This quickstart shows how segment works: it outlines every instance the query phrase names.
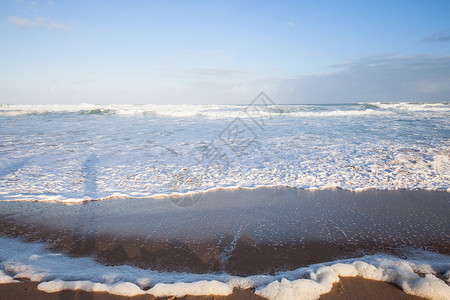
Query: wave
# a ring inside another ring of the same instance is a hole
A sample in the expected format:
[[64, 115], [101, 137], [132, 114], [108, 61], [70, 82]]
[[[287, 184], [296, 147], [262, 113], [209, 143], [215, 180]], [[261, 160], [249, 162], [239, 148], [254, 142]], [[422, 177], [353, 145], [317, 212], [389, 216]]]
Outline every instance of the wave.
[[383, 189], [370, 187], [352, 188], [342, 188], [335, 186], [330, 186], [302, 188], [286, 185], [274, 185], [259, 185], [251, 187], [240, 186], [217, 187], [206, 189], [191, 190], [183, 192], [151, 193], [134, 193], [130, 194], [122, 193], [114, 193], [100, 197], [96, 197], [82, 196], [82, 197], [58, 195], [38, 194], [31, 195], [23, 194], [18, 194], [2, 195], [0, 192], [0, 202], [32, 202], [59, 203], [69, 205], [73, 205], [96, 201], [102, 201], [118, 199], [158, 199], [165, 200], [170, 199], [173, 201], [177, 202], [177, 198], [188, 198], [195, 199], [207, 193], [223, 190], [231, 191], [235, 190], [255, 190], [261, 188], [291, 188], [309, 191], [332, 190], [342, 190], [354, 192], [360, 192], [373, 190], [382, 191], [415, 190], [438, 191], [443, 191], [450, 192], [450, 188], [433, 188], [409, 189], [394, 187], [388, 187]]
[[412, 103], [408, 102], [390, 103], [373, 102], [371, 103], [359, 103], [362, 105], [369, 108], [377, 108], [387, 110], [395, 110], [414, 111], [421, 112], [419, 111], [428, 112], [428, 111], [435, 112], [450, 112], [450, 106], [448, 102], [436, 103]]
[[334, 188], [355, 191], [371, 189], [382, 190], [433, 190], [450, 191], [450, 148], [441, 142], [441, 149], [432, 149], [428, 145], [418, 146], [379, 144], [358, 148], [359, 154], [355, 156], [351, 147], [348, 153], [342, 149], [330, 150], [326, 149], [323, 155], [316, 150], [309, 156], [298, 156], [296, 144], [286, 151], [283, 157], [267, 152], [272, 161], [268, 163], [261, 163], [256, 156], [229, 157], [228, 165], [220, 166], [221, 160], [211, 168], [196, 163], [193, 155], [181, 155], [172, 153], [186, 153], [182, 148], [164, 150], [160, 156], [166, 158], [156, 163], [149, 162], [146, 153], [134, 156], [133, 161], [110, 160], [106, 154], [99, 151], [95, 164], [90, 164], [90, 156], [68, 152], [61, 163], [59, 156], [49, 156], [46, 150], [42, 149], [46, 154], [41, 158], [37, 155], [23, 159], [3, 158], [0, 162], [0, 201], [33, 201], [75, 203], [116, 198], [142, 198], [187, 195], [202, 193], [217, 189], [230, 189], [268, 187], [289, 187], [310, 190], [318, 190]]
[[[263, 125], [245, 119], [241, 123], [223, 119], [237, 116], [241, 118], [254, 116], [259, 110], [246, 110], [247, 106], [233, 105], [83, 105], [0, 105], [0, 112], [39, 114], [28, 117], [0, 117], [2, 131], [0, 146], [0, 200], [76, 202], [106, 199], [113, 197], [152, 197], [156, 195], [172, 195], [174, 191], [181, 193], [202, 192], [215, 188], [227, 188], [269, 186], [286, 186], [305, 189], [341, 188], [350, 190], [369, 189], [422, 189], [449, 190], [450, 153], [446, 112], [418, 112], [406, 113], [402, 110], [369, 107], [365, 104], [327, 105], [293, 105], [267, 106], [264, 113], [275, 117]], [[242, 140], [233, 140], [236, 127], [244, 133]], [[447, 104], [423, 104], [430, 108], [443, 109]], [[151, 117], [115, 117], [116, 114], [135, 116], [149, 113]], [[183, 119], [164, 119], [154, 116], [164, 116]], [[66, 111], [71, 115], [57, 115]]]
[[211, 119], [236, 118], [236, 117], [245, 118], [253, 117], [256, 112], [260, 116], [284, 116], [296, 118], [301, 117], [334, 117], [357, 116], [380, 115], [389, 114], [399, 110], [419, 112], [449, 112], [450, 110], [448, 103], [386, 103], [375, 102], [371, 103], [363, 103], [343, 105], [287, 105], [255, 106], [249, 107], [241, 105], [190, 105], [186, 104], [178, 105], [167, 105], [145, 104], [141, 105], [131, 104], [115, 104], [105, 105], [89, 104], [85, 103], [77, 105], [8, 105], [4, 104], [0, 105], [0, 116], [38, 115], [49, 114], [62, 114], [67, 113], [87, 115], [102, 115], [107, 114], [123, 116], [138, 116], [153, 115], [162, 117], [185, 118], [201, 117]]
[[357, 116], [380, 115], [385, 115], [390, 114], [393, 112], [385, 111], [379, 111], [371, 109], [367, 109], [365, 110], [344, 110], [322, 111], [307, 111], [291, 113], [290, 115], [292, 116], [299, 117], [334, 117]]
[[157, 105], [153, 104], [139, 105], [118, 104], [104, 105], [88, 104], [84, 103], [79, 105], [0, 105], [0, 115], [7, 116], [46, 114], [71, 113], [93, 115], [113, 114], [123, 116], [156, 115], [164, 117], [176, 117], [180, 118], [187, 117], [196, 117], [201, 116], [211, 118], [224, 118], [235, 117], [243, 111], [243, 106], [221, 105]]
[[[388, 282], [398, 285], [406, 293], [431, 299], [447, 299], [450, 292], [450, 261], [448, 256], [424, 250], [410, 249], [403, 253], [405, 259], [385, 254], [370, 255], [354, 259], [339, 260], [313, 265], [295, 270], [279, 272], [274, 275], [256, 275], [245, 277], [234, 276], [225, 273], [201, 274], [156, 271], [129, 266], [107, 266], [99, 264], [89, 257], [70, 258], [60, 253], [50, 252], [43, 243], [26, 243], [16, 238], [0, 237], [0, 283], [8, 283], [15, 282], [19, 279], [27, 279], [39, 282], [38, 289], [45, 292], [50, 293], [66, 290], [82, 290], [90, 292], [103, 292], [125, 296], [132, 296], [150, 294], [157, 297], [194, 295], [230, 295], [234, 288], [247, 289], [254, 289], [256, 294], [271, 299], [289, 299], [302, 297], [302, 299], [315, 299], [331, 290], [334, 283], [339, 282], [340, 277], [353, 277], [358, 276], [372, 280]], [[445, 279], [438, 279], [439, 273]]]

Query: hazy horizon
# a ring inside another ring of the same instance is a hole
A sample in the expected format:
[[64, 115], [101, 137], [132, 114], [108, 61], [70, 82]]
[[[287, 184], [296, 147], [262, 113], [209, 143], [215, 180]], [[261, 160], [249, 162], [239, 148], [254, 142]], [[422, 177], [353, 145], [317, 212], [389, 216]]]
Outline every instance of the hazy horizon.
[[[255, 99], [249, 99], [248, 103], [176, 103], [131, 103], [133, 102], [125, 103], [97, 103], [93, 102], [65, 103], [0, 103], [0, 106], [81, 106], [85, 105], [88, 106], [92, 105], [95, 106], [128, 106], [126, 105], [135, 106], [155, 105], [162, 106], [166, 105], [169, 106], [175, 106], [179, 105], [208, 106], [208, 105], [215, 106], [247, 106]], [[350, 102], [310, 103], [307, 102], [303, 103], [277, 103], [273, 105], [288, 106], [336, 106], [344, 106], [372, 104], [419, 104], [427, 105], [440, 104], [449, 104], [449, 101], [372, 101]], [[268, 104], [261, 103], [253, 104], [254, 105], [265, 106]]]

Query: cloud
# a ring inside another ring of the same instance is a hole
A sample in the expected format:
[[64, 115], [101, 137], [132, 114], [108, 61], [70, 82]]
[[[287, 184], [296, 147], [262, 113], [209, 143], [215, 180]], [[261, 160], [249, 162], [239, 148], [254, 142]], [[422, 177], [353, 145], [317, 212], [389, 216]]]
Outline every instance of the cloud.
[[162, 56], [161, 55], [161, 59], [170, 60], [170, 61], [179, 60], [205, 61], [206, 60], [215, 61], [219, 61], [228, 63], [232, 61], [231, 60], [226, 50], [206, 50], [200, 51], [186, 50], [182, 50], [175, 53]]
[[57, 23], [52, 21], [52, 22], [47, 25], [48, 29], [50, 29], [52, 31], [67, 31], [71, 28], [63, 24]]
[[295, 27], [295, 23], [292, 21], [290, 21], [286, 23], [287, 25], [291, 27]]
[[11, 16], [7, 18], [9, 22], [18, 26], [24, 29], [29, 29], [33, 27], [37, 26], [37, 23], [31, 21], [26, 18]]
[[[322, 103], [389, 102], [405, 101], [412, 102], [450, 101], [450, 56], [420, 55], [377, 55], [352, 60], [331, 66], [327, 73], [319, 73], [300, 76], [282, 77], [267, 77], [257, 72], [220, 68], [195, 68], [179, 69], [159, 68], [145, 74], [140, 81], [119, 79], [114, 83], [91, 74], [86, 78], [94, 78], [95, 82], [85, 82], [81, 81], [69, 82], [62, 80], [60, 84], [49, 83], [33, 75], [33, 86], [25, 80], [17, 81], [6, 76], [1, 83], [8, 90], [0, 90], [0, 101], [29, 103], [34, 101], [46, 103], [77, 103], [81, 100], [109, 103], [126, 103], [130, 101], [137, 103], [156, 103], [227, 104], [234, 103], [247, 104], [262, 90], [266, 91], [275, 102], [281, 104]], [[55, 87], [59, 94], [53, 95], [50, 91], [50, 87]]]
[[189, 74], [212, 78], [233, 78], [238, 77], [247, 76], [251, 74], [252, 73], [247, 71], [241, 70], [225, 69], [217, 68], [199, 68], [195, 69], [187, 70], [185, 72]]
[[71, 29], [70, 27], [60, 23], [55, 22], [49, 19], [45, 19], [41, 17], [35, 17], [34, 20], [22, 17], [13, 16], [9, 16], [8, 19], [9, 22], [23, 29], [41, 28], [45, 28], [52, 31], [67, 31]]
[[247, 78], [255, 73], [243, 70], [220, 68], [199, 68], [185, 69], [163, 68], [155, 68], [156, 71], [164, 72], [165, 73], [183, 77], [184, 78], [189, 78], [195, 80], [230, 80]]
[[28, 8], [31, 9], [35, 8], [37, 4], [37, 2], [36, 1], [32, 1], [28, 3]]
[[337, 65], [332, 66], [333, 72], [288, 78], [267, 78], [260, 85], [266, 85], [270, 94], [277, 98], [280, 103], [344, 103], [370, 101], [448, 101], [450, 97], [450, 56], [441, 56], [419, 55], [415, 56], [395, 55], [378, 55], [364, 58]]
[[428, 37], [422, 40], [422, 42], [443, 42], [450, 41], [450, 30], [445, 31]]
[[176, 69], [156, 69], [167, 73], [160, 78], [168, 78], [168, 82], [177, 84], [177, 94], [181, 95], [178, 99], [168, 89], [164, 95], [165, 99], [169, 99], [173, 102], [188, 103], [207, 103], [211, 101], [224, 104], [233, 103], [244, 103], [261, 90], [265, 90], [277, 103], [284, 104], [309, 103], [348, 103], [377, 101], [386, 102], [406, 101], [411, 102], [450, 101], [450, 56], [417, 55], [413, 56], [405, 55], [378, 55], [366, 57], [332, 65], [327, 73], [317, 73], [299, 76], [283, 77], [276, 76], [266, 77], [259, 73], [229, 69], [216, 68]]

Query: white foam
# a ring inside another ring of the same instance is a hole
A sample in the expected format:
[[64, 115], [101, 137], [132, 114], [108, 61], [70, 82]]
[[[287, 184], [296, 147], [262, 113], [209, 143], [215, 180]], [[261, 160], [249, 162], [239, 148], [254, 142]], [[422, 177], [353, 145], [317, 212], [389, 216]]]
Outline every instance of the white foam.
[[[405, 260], [387, 255], [374, 255], [316, 265], [291, 271], [281, 272], [274, 275], [257, 275], [246, 277], [232, 276], [224, 273], [202, 274], [160, 272], [127, 266], [106, 266], [96, 263], [90, 258], [71, 258], [62, 254], [49, 252], [42, 243], [25, 243], [16, 238], [8, 238], [0, 237], [0, 283], [10, 283], [16, 278], [26, 278], [39, 282], [38, 289], [50, 293], [66, 290], [78, 290], [104, 292], [125, 296], [148, 294], [159, 297], [172, 296], [182, 297], [186, 295], [230, 295], [234, 288], [255, 288], [257, 294], [272, 299], [316, 299], [321, 295], [330, 291], [334, 283], [339, 282], [339, 277], [349, 277], [360, 276], [364, 278], [395, 283], [407, 293], [433, 299], [449, 299], [450, 287], [443, 281], [433, 275], [439, 272], [448, 276], [450, 269], [450, 257], [423, 250], [412, 250], [406, 253], [409, 259]], [[421, 278], [416, 272], [426, 273], [425, 278]]]
[[450, 282], [450, 270], [444, 274], [445, 279], [446, 277], [447, 282]]
[[[228, 188], [268, 186], [286, 186], [307, 189], [341, 188], [350, 190], [373, 189], [393, 190], [398, 189], [415, 189], [450, 190], [450, 141], [445, 138], [450, 126], [447, 103], [427, 104], [398, 103], [394, 106], [419, 107], [417, 111], [359, 105], [284, 105], [264, 111], [245, 113], [245, 106], [233, 105], [95, 105], [91, 104], [71, 105], [0, 105], [0, 200], [13, 201], [49, 201], [69, 203], [124, 197], [137, 198], [202, 192], [217, 188]], [[225, 129], [238, 125], [254, 141], [241, 151], [230, 147], [227, 138], [235, 136]], [[209, 153], [207, 147], [212, 144], [227, 160], [215, 159], [211, 162], [203, 157]], [[25, 114], [36, 113], [37, 115], [18, 117], [1, 116], [1, 112]], [[72, 115], [52, 115], [58, 112], [76, 113]], [[424, 112], [423, 107], [437, 109]], [[91, 110], [95, 115], [86, 115]]]
[[[104, 105], [83, 103], [76, 105], [51, 104], [25, 105], [14, 105], [0, 104], [0, 116], [12, 116], [37, 114], [71, 113], [94, 114], [114, 114], [124, 116], [155, 115], [164, 117], [183, 118], [196, 118], [201, 117], [214, 119], [229, 118], [247, 118], [253, 116], [250, 109], [249, 114], [243, 113], [246, 106], [240, 105], [190, 105], [186, 104], [176, 105], [167, 105], [145, 104], [140, 105], [128, 104], [112, 104]], [[280, 115], [292, 117], [333, 117], [350, 116], [383, 115], [392, 113], [399, 110], [415, 112], [449, 112], [450, 110], [448, 103], [411, 103], [407, 102], [391, 103], [372, 102], [370, 103], [359, 103], [344, 109], [339, 106], [318, 106], [322, 111], [315, 110], [316, 106], [308, 105], [275, 105], [257, 107], [258, 117], [264, 116], [269, 117]]]
[[43, 282], [38, 285], [38, 289], [48, 293], [52, 293], [61, 291], [66, 290], [80, 290], [88, 292], [108, 292], [113, 288], [101, 283], [93, 283], [89, 281], [70, 281], [54, 280], [52, 281]]
[[205, 280], [191, 283], [182, 283], [182, 282], [170, 284], [159, 283], [149, 290], [148, 293], [154, 296], [159, 297], [169, 296], [168, 295], [179, 297], [183, 297], [187, 295], [199, 296], [204, 295], [211, 295], [226, 296], [231, 294], [233, 290], [232, 287], [225, 283], [220, 282], [215, 280], [209, 281]]
[[10, 276], [6, 274], [1, 270], [0, 271], [0, 284], [4, 284], [8, 283], [17, 282], [17, 280], [14, 280], [13, 277]]
[[425, 278], [421, 278], [412, 268], [407, 262], [392, 262], [388, 260], [382, 260], [374, 265], [361, 261], [356, 261], [351, 264], [344, 264], [340, 263], [329, 266], [321, 267], [315, 272], [310, 272], [310, 279], [299, 279], [291, 281], [284, 278], [280, 281], [275, 281], [262, 288], [256, 290], [256, 294], [272, 300], [305, 299], [306, 300], [318, 299], [321, 295], [331, 291], [332, 285], [340, 280], [338, 276], [345, 277], [352, 277], [359, 276], [367, 279], [394, 283], [401, 287], [406, 293], [430, 299], [443, 300], [450, 298], [450, 287], [444, 282], [431, 274], [426, 274]]
[[153, 104], [137, 105], [119, 104], [101, 105], [84, 103], [77, 105], [0, 105], [0, 115], [7, 116], [12, 116], [36, 114], [78, 113], [85, 114], [113, 114], [123, 116], [132, 116], [155, 115], [164, 117], [181, 118], [201, 117], [215, 119], [225, 118], [246, 117], [242, 112], [243, 106], [233, 105], [189, 105], [185, 104], [181, 105], [157, 105]]
[[381, 115], [385, 115], [392, 114], [392, 112], [386, 111], [375, 110], [369, 109], [365, 109], [367, 110], [345, 110], [323, 111], [305, 111], [293, 112], [289, 114], [289, 116], [302, 117], [337, 117], [356, 116], [360, 116]]
[[420, 111], [441, 112], [450, 112], [450, 106], [446, 103], [412, 103], [408, 102], [390, 103], [373, 102], [371, 103], [366, 103], [382, 109], [412, 111], [416, 112]]
[[[264, 150], [260, 157], [258, 153], [250, 157], [230, 157], [230, 164], [225, 171], [218, 169], [206, 169], [201, 166], [194, 166], [188, 169], [194, 181], [181, 181], [175, 185], [179, 171], [178, 165], [192, 165], [194, 158], [187, 156], [158, 162], [156, 167], [151, 163], [147, 165], [144, 157], [138, 158], [133, 162], [109, 167], [107, 157], [104, 163], [101, 156], [95, 170], [97, 175], [90, 184], [97, 186], [94, 192], [84, 188], [89, 181], [82, 172], [84, 155], [70, 155], [62, 161], [39, 159], [39, 155], [33, 159], [35, 163], [0, 178], [0, 200], [11, 201], [44, 201], [70, 203], [75, 203], [92, 200], [102, 200], [114, 198], [139, 198], [186, 194], [203, 192], [218, 188], [232, 189], [241, 187], [252, 188], [263, 186], [286, 186], [307, 189], [341, 188], [351, 190], [376, 189], [390, 190], [403, 189], [427, 189], [450, 190], [450, 147], [441, 146], [442, 150], [438, 151], [426, 147], [413, 149], [414, 151], [400, 152], [395, 149], [398, 145], [384, 145], [380, 142], [377, 146], [363, 145], [356, 154], [351, 149], [316, 149], [317, 152], [295, 156], [295, 147], [273, 154], [271, 163], [255, 164], [258, 160], [263, 160], [266, 155], [271, 155], [273, 150]], [[393, 150], [377, 150], [385, 146]], [[43, 166], [36, 170], [36, 164]]]
[[180, 282], [171, 284], [163, 283], [158, 283], [152, 288], [146, 291], [142, 290], [138, 285], [128, 282], [122, 282], [110, 285], [88, 281], [70, 281], [54, 280], [52, 281], [43, 282], [38, 285], [38, 289], [44, 292], [51, 293], [67, 290], [80, 290], [88, 292], [105, 292], [116, 295], [131, 297], [144, 294], [150, 294], [156, 297], [174, 296], [179, 297], [183, 297], [187, 295], [195, 296], [210, 295], [226, 296], [232, 294], [232, 287], [224, 283], [214, 280], [210, 281], [204, 280], [191, 283], [186, 283]]

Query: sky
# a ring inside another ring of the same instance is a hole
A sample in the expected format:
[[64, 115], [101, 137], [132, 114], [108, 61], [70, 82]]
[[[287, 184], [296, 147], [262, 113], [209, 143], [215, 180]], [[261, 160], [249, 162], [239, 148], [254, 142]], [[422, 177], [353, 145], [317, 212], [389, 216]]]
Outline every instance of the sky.
[[107, 104], [119, 103], [190, 104], [247, 104], [261, 91], [265, 91], [278, 104], [379, 102], [434, 102], [450, 100], [450, 1], [413, 0], [405, 1], [227, 1], [215, 0], [207, 1], [171, 0], [163, 1], [111, 0], [107, 1], [11, 0], [0, 0], [0, 104], [73, 104], [84, 103]]

